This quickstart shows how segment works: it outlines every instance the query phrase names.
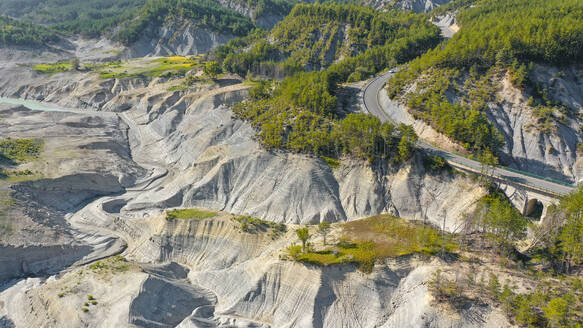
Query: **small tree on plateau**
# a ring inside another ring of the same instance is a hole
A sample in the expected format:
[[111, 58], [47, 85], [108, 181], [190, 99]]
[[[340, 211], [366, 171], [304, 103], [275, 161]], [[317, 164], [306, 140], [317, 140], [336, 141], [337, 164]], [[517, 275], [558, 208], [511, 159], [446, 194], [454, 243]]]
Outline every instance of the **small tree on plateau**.
[[329, 232], [330, 232], [331, 228], [331, 227], [330, 223], [326, 222], [321, 222], [318, 226], [318, 232], [322, 235], [323, 239], [323, 244], [326, 245], [326, 237]]
[[306, 244], [309, 239], [311, 236], [309, 233], [309, 232], [308, 228], [301, 228], [295, 231], [298, 237], [302, 243], [302, 249], [304, 253], [306, 250]]
[[70, 60], [70, 64], [71, 64], [73, 70], [79, 70], [80, 68], [80, 62], [79, 58], [74, 58]]
[[222, 70], [218, 62], [214, 61], [210, 61], [205, 63], [205, 65], [203, 69], [203, 73], [210, 77], [214, 79], [217, 75], [222, 73]]

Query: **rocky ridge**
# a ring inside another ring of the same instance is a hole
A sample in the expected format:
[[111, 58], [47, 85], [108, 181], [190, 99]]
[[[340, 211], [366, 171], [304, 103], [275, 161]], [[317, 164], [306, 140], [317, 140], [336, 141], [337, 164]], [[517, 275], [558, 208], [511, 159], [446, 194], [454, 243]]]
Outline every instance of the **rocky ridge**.
[[[196, 206], [259, 217], [278, 222], [294, 223], [341, 222], [388, 211], [406, 218], [426, 219], [449, 230], [456, 230], [462, 218], [486, 192], [464, 175], [428, 172], [419, 156], [399, 168], [344, 159], [340, 167], [332, 170], [323, 160], [304, 155], [265, 151], [253, 138], [255, 132], [248, 123], [234, 119], [228, 105], [245, 98], [249, 86], [223, 81], [185, 91], [168, 91], [175, 81], [162, 79], [101, 80], [96, 74], [68, 73], [41, 76], [14, 65], [3, 71], [23, 77], [17, 83], [1, 82], [4, 96], [53, 101], [64, 107], [84, 108], [75, 112], [33, 111], [15, 105], [2, 105], [2, 131], [13, 137], [39, 137], [46, 143], [41, 157], [29, 166], [43, 178], [9, 184], [11, 196], [18, 201], [9, 214], [10, 223], [32, 222], [40, 239], [31, 239], [30, 230], [14, 229], [19, 232], [2, 236], [2, 281], [20, 277], [39, 277], [8, 283], [0, 294], [0, 321], [17, 327], [35, 325], [62, 326], [176, 326], [185, 327], [234, 325], [238, 327], [267, 326], [287, 327], [354, 325], [397, 327], [432, 322], [439, 326], [455, 323], [467, 327], [479, 327], [491, 322], [507, 325], [496, 309], [473, 307], [469, 316], [448, 315], [430, 302], [427, 281], [436, 265], [409, 260], [381, 265], [368, 277], [351, 266], [317, 268], [279, 259], [280, 252], [295, 239], [293, 230], [274, 242], [269, 236], [241, 233], [227, 215], [203, 221], [168, 222], [161, 213], [168, 208]], [[127, 269], [112, 276], [86, 264], [121, 252], [129, 260]], [[88, 295], [96, 297], [99, 305], [82, 311]], [[236, 288], [227, 281], [243, 281]], [[424, 307], [411, 306], [423, 300]], [[45, 279], [66, 267], [71, 268]]]

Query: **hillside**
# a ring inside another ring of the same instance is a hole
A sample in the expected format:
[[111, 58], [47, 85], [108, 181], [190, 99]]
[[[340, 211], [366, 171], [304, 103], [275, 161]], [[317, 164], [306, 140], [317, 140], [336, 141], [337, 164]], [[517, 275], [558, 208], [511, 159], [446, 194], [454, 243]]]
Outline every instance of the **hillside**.
[[30, 45], [41, 46], [51, 42], [57, 41], [59, 38], [54, 32], [41, 26], [35, 24], [22, 22], [10, 18], [5, 16], [0, 16], [0, 46], [17, 46]]
[[[61, 1], [46, 0], [48, 1], [32, 0], [23, 2], [11, 0], [0, 2], [0, 13], [17, 19], [21, 25], [30, 31], [36, 33], [35, 40], [19, 39], [20, 44], [36, 46], [44, 44], [50, 38], [56, 38], [60, 35], [97, 39], [105, 38], [121, 42], [126, 46], [141, 41], [165, 43], [169, 54], [180, 53], [187, 54], [185, 47], [180, 45], [190, 38], [202, 45], [191, 54], [204, 53], [234, 37], [246, 35], [255, 25], [270, 28], [291, 10], [292, 2], [280, 1], [243, 2], [232, 1], [223, 3], [208, 0], [169, 1], [147, 0], [136, 0], [119, 2], [106, 0], [79, 1], [75, 0]], [[42, 31], [45, 39], [41, 39], [38, 35]], [[211, 45], [206, 39], [216, 39]], [[134, 51], [129, 55], [142, 56]], [[15, 25], [15, 19], [10, 24]]]
[[[287, 17], [268, 33], [259, 33], [235, 40], [215, 51], [215, 57], [229, 71], [243, 75], [249, 71], [255, 74], [280, 77], [304, 70], [318, 70], [344, 59], [363, 54], [359, 59], [360, 63], [351, 71], [358, 73], [352, 78], [359, 80], [366, 76], [390, 65], [390, 56], [388, 47], [395, 43], [406, 43], [402, 46], [414, 48], [410, 43], [419, 43], [414, 51], [421, 53], [423, 47], [428, 48], [435, 45], [439, 39], [437, 29], [431, 26], [423, 16], [395, 11], [381, 13], [365, 6], [326, 4], [320, 5], [297, 5]], [[404, 61], [405, 57], [395, 59]], [[345, 64], [351, 61], [346, 59]]]
[[578, 161], [577, 146], [580, 141], [577, 112], [581, 107], [578, 79], [580, 75], [577, 60], [583, 52], [583, 46], [580, 41], [583, 34], [583, 23], [580, 19], [583, 7], [579, 1], [548, 2], [544, 1], [514, 1], [503, 5], [495, 1], [480, 1], [458, 13], [458, 22], [463, 28], [449, 42], [429, 52], [411, 63], [387, 83], [389, 97], [399, 98], [408, 105], [412, 114], [455, 141], [474, 154], [492, 153], [498, 155], [505, 164], [567, 180], [578, 180], [580, 176], [575, 167]]
[[[422, 53], [440, 41], [439, 30], [433, 26], [422, 16], [394, 11], [385, 13], [377, 12], [367, 7], [350, 5], [318, 4], [314, 5], [297, 5], [286, 19], [281, 22], [268, 34], [251, 35], [245, 39], [235, 40], [215, 51], [214, 56], [223, 66], [225, 70], [243, 75], [256, 73], [269, 76], [292, 75], [280, 82], [259, 81], [251, 91], [251, 99], [234, 107], [235, 115], [249, 121], [258, 131], [258, 136], [265, 147], [323, 155], [333, 159], [344, 154], [373, 161], [377, 159], [390, 159], [396, 163], [409, 159], [412, 154], [416, 137], [406, 126], [396, 127], [365, 114], [347, 113], [351, 110], [343, 107], [338, 99], [341, 83], [361, 80], [383, 69], [406, 61]], [[300, 72], [320, 69], [320, 72]]]

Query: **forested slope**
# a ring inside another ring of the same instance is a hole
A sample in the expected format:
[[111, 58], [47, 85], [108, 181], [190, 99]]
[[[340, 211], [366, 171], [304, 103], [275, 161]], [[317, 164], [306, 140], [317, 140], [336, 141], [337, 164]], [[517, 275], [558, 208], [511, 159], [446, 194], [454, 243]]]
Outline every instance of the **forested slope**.
[[109, 31], [122, 22], [131, 18], [137, 11], [141, 7], [145, 4], [146, 0], [124, 0], [120, 1], [112, 0], [25, 0], [5, 0], [0, 2], [0, 13], [25, 21], [37, 24], [49, 25], [58, 31], [78, 34], [94, 37]]
[[5, 45], [11, 46], [18, 45], [41, 45], [47, 42], [56, 41], [58, 37], [55, 32], [35, 24], [22, 22], [15, 20], [5, 16], [0, 16], [0, 46]]
[[391, 159], [394, 163], [410, 158], [417, 137], [409, 126], [395, 127], [367, 114], [347, 114], [338, 110], [338, 84], [348, 81], [358, 81], [384, 69], [412, 59], [434, 46], [440, 41], [439, 30], [427, 22], [427, 17], [394, 11], [382, 13], [363, 6], [328, 4], [297, 5], [290, 15], [269, 34], [259, 34], [236, 40], [217, 50], [214, 55], [226, 70], [243, 75], [248, 73], [274, 77], [289, 76], [282, 82], [259, 82], [251, 91], [251, 99], [236, 106], [233, 111], [240, 117], [250, 121], [259, 131], [258, 135], [265, 147], [337, 157], [344, 154], [373, 161], [378, 158]]
[[[360, 55], [367, 51], [368, 55], [359, 58], [359, 63], [352, 65], [354, 69], [359, 68], [353, 79], [358, 80], [390, 65], [385, 58], [390, 57], [388, 47], [395, 43], [400, 43], [418, 54], [420, 49], [427, 49], [435, 45], [439, 38], [437, 29], [429, 24], [425, 16], [393, 11], [382, 13], [367, 7], [352, 5], [323, 4], [321, 5], [297, 5], [288, 16], [269, 33], [257, 33], [242, 39], [235, 40], [216, 51], [215, 56], [227, 70], [243, 75], [250, 71], [257, 74], [280, 77], [299, 71], [325, 68], [341, 59]], [[400, 61], [412, 54], [404, 54]], [[414, 42], [416, 46], [407, 44]]]

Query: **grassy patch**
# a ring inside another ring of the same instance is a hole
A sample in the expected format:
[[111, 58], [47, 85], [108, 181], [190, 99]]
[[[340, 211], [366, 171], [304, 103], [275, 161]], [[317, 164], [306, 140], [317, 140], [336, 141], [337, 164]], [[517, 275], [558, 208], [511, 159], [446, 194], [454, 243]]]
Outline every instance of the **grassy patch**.
[[[184, 76], [188, 71], [202, 67], [200, 60], [201, 56], [192, 57], [172, 56], [154, 59], [138, 59], [127, 61], [116, 61], [101, 63], [86, 63], [80, 66], [82, 71], [95, 72], [100, 74], [101, 78], [106, 79], [119, 78], [117, 79], [128, 78], [167, 77]], [[50, 64], [38, 64], [33, 66], [33, 70], [37, 72], [51, 74], [55, 73], [75, 70], [74, 65], [70, 62], [61, 62]]]
[[326, 265], [342, 263], [360, 263], [360, 269], [365, 272], [371, 272], [376, 259], [402, 256], [416, 253], [420, 254], [433, 255], [439, 253], [443, 246], [445, 251], [450, 253], [457, 251], [457, 244], [449, 241], [449, 235], [445, 233], [445, 243], [440, 232], [435, 228], [388, 215], [379, 215], [365, 219], [353, 221], [343, 225], [342, 236], [337, 244], [322, 250], [315, 251], [310, 249], [303, 253], [300, 252], [299, 246], [291, 246], [288, 250], [289, 255], [297, 261], [319, 265]]
[[341, 162], [338, 159], [324, 156], [320, 156], [326, 163], [329, 167], [333, 169], [338, 169], [336, 168], [340, 167]]
[[177, 209], [171, 210], [166, 212], [166, 220], [183, 219], [204, 219], [214, 217], [218, 215], [216, 212], [202, 210], [196, 209]]
[[355, 243], [347, 241], [343, 241], [334, 247], [319, 251], [312, 251], [299, 254], [295, 259], [299, 261], [323, 266], [342, 263], [358, 263], [362, 272], [371, 272], [375, 261], [379, 257], [375, 252], [375, 245], [372, 241], [367, 241]]
[[37, 64], [33, 66], [33, 70], [40, 73], [51, 74], [57, 73], [59, 72], [72, 71], [73, 69], [73, 65], [69, 62], [57, 62], [59, 63], [49, 64]]
[[[423, 253], [431, 255], [438, 253], [441, 249], [444, 242], [440, 231], [430, 226], [406, 220], [389, 215], [378, 215], [366, 219], [353, 221], [345, 224], [343, 228], [345, 238], [349, 238], [356, 242], [361, 242], [367, 240], [371, 240], [375, 245], [375, 252], [381, 257], [389, 257], [400, 256], [415, 253]], [[451, 237], [445, 233], [445, 252], [453, 252], [457, 250], [457, 243], [448, 242]]]
[[11, 138], [9, 137], [4, 139], [0, 140], [0, 162], [5, 161], [15, 161], [22, 162], [34, 159], [38, 157], [42, 148], [42, 140], [38, 139], [30, 138]]

